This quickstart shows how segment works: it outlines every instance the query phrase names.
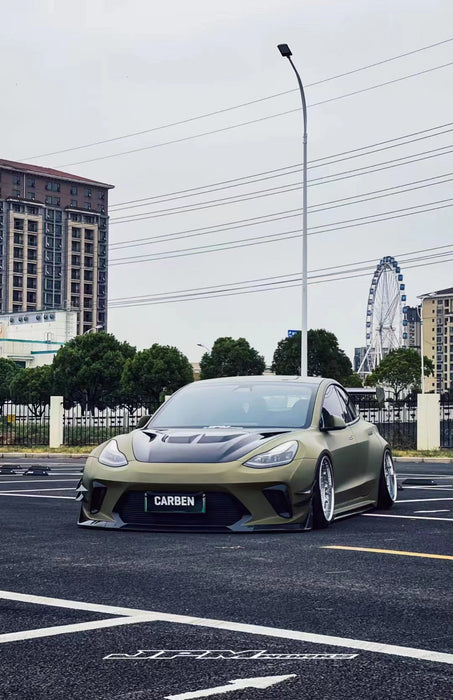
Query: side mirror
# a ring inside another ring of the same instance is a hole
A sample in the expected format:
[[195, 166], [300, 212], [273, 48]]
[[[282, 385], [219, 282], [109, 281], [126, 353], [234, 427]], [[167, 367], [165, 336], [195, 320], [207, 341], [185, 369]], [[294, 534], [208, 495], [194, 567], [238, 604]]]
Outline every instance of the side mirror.
[[144, 427], [148, 422], [151, 419], [152, 415], [145, 415], [141, 417], [136, 426], [136, 429], [140, 429]]
[[330, 426], [321, 425], [320, 430], [324, 432], [328, 432], [332, 430], [339, 430], [347, 428], [345, 420], [341, 417], [336, 415], [330, 415]]

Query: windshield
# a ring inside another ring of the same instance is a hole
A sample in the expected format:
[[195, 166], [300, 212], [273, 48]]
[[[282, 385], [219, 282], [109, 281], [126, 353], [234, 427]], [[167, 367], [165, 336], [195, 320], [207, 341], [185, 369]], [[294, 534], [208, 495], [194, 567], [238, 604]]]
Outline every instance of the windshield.
[[263, 428], [305, 428], [310, 425], [317, 386], [293, 382], [265, 382], [235, 383], [233, 379], [232, 383], [207, 384], [195, 382], [181, 390], [162, 406], [147, 427], [160, 428], [254, 427]]

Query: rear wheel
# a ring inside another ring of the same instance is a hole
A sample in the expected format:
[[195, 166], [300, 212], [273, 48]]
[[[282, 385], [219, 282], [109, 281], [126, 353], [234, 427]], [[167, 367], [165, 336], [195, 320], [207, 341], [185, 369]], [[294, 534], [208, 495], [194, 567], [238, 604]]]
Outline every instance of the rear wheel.
[[313, 527], [317, 529], [322, 528], [326, 528], [333, 519], [335, 498], [333, 469], [331, 460], [329, 456], [325, 454], [321, 458], [317, 472], [313, 495]]
[[377, 507], [381, 509], [389, 509], [397, 499], [397, 482], [392, 455], [390, 450], [387, 447], [384, 452], [380, 477], [378, 494]]

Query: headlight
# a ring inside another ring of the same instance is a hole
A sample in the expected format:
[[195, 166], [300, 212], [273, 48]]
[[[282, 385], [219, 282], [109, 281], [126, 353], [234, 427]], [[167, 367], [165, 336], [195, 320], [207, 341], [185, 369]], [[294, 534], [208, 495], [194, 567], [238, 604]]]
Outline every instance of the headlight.
[[298, 444], [296, 441], [290, 441], [277, 446], [268, 451], [256, 455], [244, 463], [245, 466], [256, 468], [266, 468], [282, 466], [290, 463], [294, 458], [297, 452]]
[[128, 463], [126, 456], [119, 450], [118, 445], [115, 439], [112, 439], [104, 448], [101, 453], [98, 459], [100, 463], [110, 467], [117, 467], [126, 466]]

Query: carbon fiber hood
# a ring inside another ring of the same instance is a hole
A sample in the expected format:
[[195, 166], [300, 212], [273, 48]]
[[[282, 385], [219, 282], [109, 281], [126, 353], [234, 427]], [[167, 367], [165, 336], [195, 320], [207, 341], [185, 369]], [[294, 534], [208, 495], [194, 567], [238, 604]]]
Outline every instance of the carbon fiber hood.
[[227, 428], [223, 429], [173, 429], [153, 431], [149, 430], [137, 430], [132, 433], [132, 448], [137, 461], [151, 463], [219, 463], [237, 460], [281, 433], [290, 432], [283, 430], [246, 430], [242, 428]]

